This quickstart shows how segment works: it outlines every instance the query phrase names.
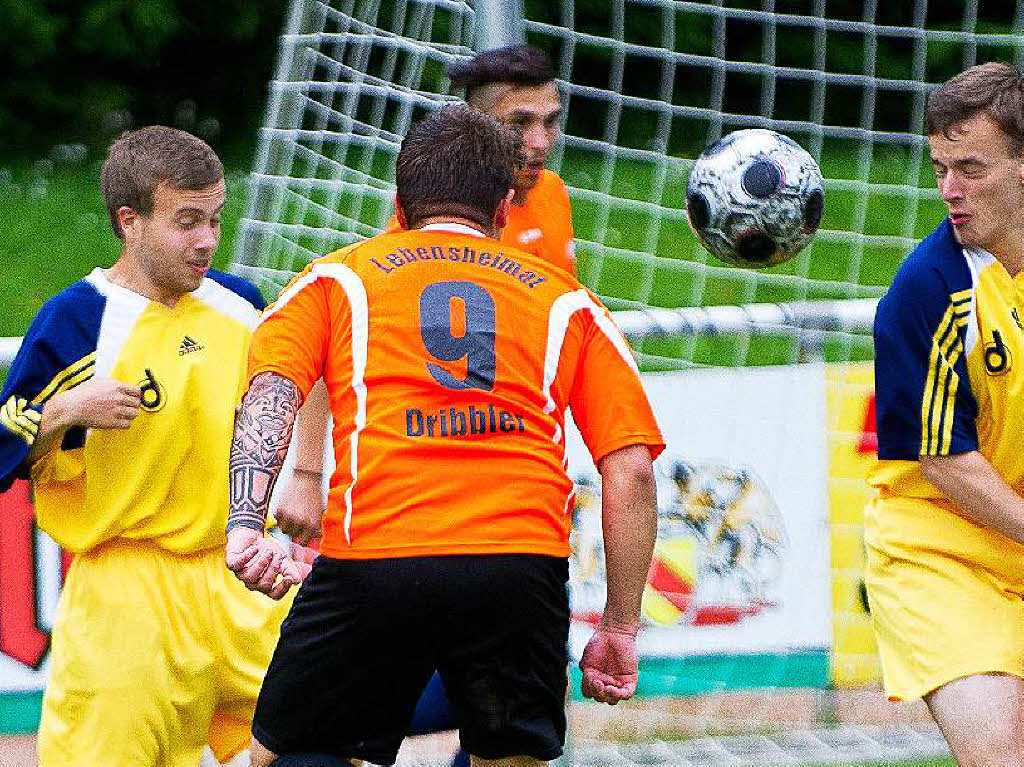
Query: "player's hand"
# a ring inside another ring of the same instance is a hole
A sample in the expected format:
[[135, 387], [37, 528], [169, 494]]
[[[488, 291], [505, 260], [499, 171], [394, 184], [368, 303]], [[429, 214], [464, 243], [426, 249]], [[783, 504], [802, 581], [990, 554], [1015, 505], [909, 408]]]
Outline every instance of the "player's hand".
[[277, 508], [273, 512], [279, 529], [298, 543], [304, 545], [321, 535], [321, 522], [324, 511], [321, 474], [302, 471], [294, 471], [282, 491]]
[[298, 566], [277, 542], [252, 529], [239, 527], [228, 533], [226, 548], [226, 565], [249, 590], [259, 591], [276, 600], [281, 599], [291, 587], [301, 582], [302, 574]]
[[137, 414], [142, 402], [140, 388], [115, 380], [95, 377], [59, 395], [60, 403], [53, 403], [65, 410], [67, 422], [71, 425], [94, 429], [127, 429]]
[[295, 563], [300, 575], [301, 579], [305, 580], [312, 568], [313, 563], [319, 555], [319, 551], [315, 548], [305, 546], [293, 541], [290, 545], [290, 556]]
[[638, 680], [638, 657], [636, 646], [635, 631], [600, 625], [586, 647], [579, 664], [582, 673], [581, 688], [584, 696], [595, 700], [613, 705], [632, 696], [635, 692]]

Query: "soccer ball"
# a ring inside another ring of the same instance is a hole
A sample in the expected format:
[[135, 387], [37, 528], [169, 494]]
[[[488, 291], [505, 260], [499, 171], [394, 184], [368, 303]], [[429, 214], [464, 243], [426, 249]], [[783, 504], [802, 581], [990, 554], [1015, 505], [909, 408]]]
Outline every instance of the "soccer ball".
[[820, 169], [812, 156], [790, 138], [767, 129], [745, 129], [728, 134], [703, 152], [695, 163], [687, 184], [687, 214], [690, 224], [703, 246], [711, 253], [729, 264], [749, 268], [774, 266], [793, 257], [809, 243], [820, 224], [824, 201], [824, 182]]

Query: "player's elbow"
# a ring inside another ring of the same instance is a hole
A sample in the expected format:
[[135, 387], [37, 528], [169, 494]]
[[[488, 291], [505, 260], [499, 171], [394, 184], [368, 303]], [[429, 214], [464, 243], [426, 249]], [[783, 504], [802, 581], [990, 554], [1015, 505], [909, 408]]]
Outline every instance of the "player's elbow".
[[940, 479], [943, 472], [942, 462], [934, 457], [928, 456], [922, 456], [919, 460], [919, 464], [921, 473], [925, 480], [934, 483], [936, 479]]
[[653, 501], [655, 494], [655, 480], [651, 455], [648, 446], [642, 444], [623, 447], [607, 455], [600, 461], [599, 468], [606, 488], [615, 488], [628, 497]]
[[979, 470], [978, 459], [981, 455], [974, 450], [966, 453], [937, 456], [920, 456], [919, 461], [920, 471], [924, 478], [941, 489], [949, 484], [958, 484], [975, 472]]

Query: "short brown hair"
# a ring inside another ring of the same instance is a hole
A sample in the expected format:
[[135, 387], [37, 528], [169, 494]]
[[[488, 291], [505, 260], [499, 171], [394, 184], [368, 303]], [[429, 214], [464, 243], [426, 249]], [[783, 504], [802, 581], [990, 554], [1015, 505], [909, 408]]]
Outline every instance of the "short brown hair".
[[974, 66], [948, 80], [929, 95], [926, 113], [926, 131], [928, 135], [948, 134], [952, 127], [979, 114], [984, 114], [994, 121], [1008, 138], [1008, 149], [1011, 157], [1018, 157], [1024, 150], [1024, 75], [1011, 64], [1000, 62], [989, 62]]
[[528, 45], [513, 45], [481, 52], [467, 61], [453, 63], [447, 70], [452, 86], [465, 88], [465, 100], [480, 108], [475, 97], [481, 89], [498, 83], [522, 86], [533, 86], [542, 85], [555, 80], [555, 72], [550, 58], [542, 49]]
[[396, 164], [396, 182], [398, 199], [410, 229], [433, 216], [451, 215], [467, 219], [490, 229], [497, 206], [512, 187], [514, 172], [523, 162], [522, 140], [519, 132], [486, 113], [464, 104], [446, 107], [427, 116], [411, 128], [402, 143]]
[[163, 182], [177, 189], [196, 190], [204, 189], [223, 179], [223, 167], [215, 152], [202, 140], [184, 131], [162, 126], [150, 126], [123, 133], [110, 147], [101, 174], [102, 193], [115, 235], [120, 239], [124, 236], [117, 219], [117, 210], [125, 205], [142, 215], [152, 214], [155, 189]]

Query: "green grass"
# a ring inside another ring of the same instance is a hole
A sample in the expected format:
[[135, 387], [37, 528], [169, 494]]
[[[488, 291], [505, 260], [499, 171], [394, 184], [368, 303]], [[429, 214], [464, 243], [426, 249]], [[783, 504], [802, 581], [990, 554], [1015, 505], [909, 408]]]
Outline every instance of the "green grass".
[[[4, 275], [0, 287], [0, 336], [22, 336], [44, 301], [65, 287], [89, 273], [94, 266], [110, 266], [120, 254], [119, 242], [112, 233], [99, 190], [100, 163], [96, 161], [80, 165], [51, 167], [48, 163], [23, 163], [0, 170], [0, 273]], [[229, 172], [227, 176], [228, 195], [223, 217], [221, 248], [214, 262], [222, 269], [231, 259], [238, 222], [245, 208], [246, 174]]]
[[[624, 159], [609, 163], [601, 154], [573, 150], [564, 157], [565, 177], [570, 186], [614, 195], [597, 201], [579, 195], [574, 201], [574, 220], [578, 237], [577, 251], [581, 277], [616, 308], [638, 301], [666, 307], [876, 296], [887, 286], [913, 240], [929, 232], [944, 214], [938, 200], [917, 200], [901, 191], [829, 188], [821, 234], [802, 254], [787, 263], [760, 273], [725, 267], [700, 249], [685, 220], [683, 209], [687, 162], [675, 161], [665, 170], [662, 215], [628, 201], [648, 199], [660, 176], [654, 164]], [[0, 171], [0, 227], [4, 233], [0, 250], [0, 267], [6, 277], [0, 287], [0, 335], [22, 335], [45, 299], [98, 266], [111, 265], [119, 253], [118, 243], [110, 231], [99, 191], [99, 159], [78, 165], [53, 167], [52, 163], [22, 161]], [[640, 345], [646, 369], [675, 368], [679, 359], [697, 364], [776, 364], [798, 361], [804, 352], [794, 340], [758, 337], [649, 340]], [[923, 167], [916, 175], [913, 156], [879, 147], [867, 166], [855, 147], [839, 146], [825, 150], [824, 174], [831, 179], [853, 179], [866, 166], [871, 183], [932, 185]], [[222, 242], [215, 264], [222, 267], [230, 261], [239, 219], [245, 207], [246, 173], [235, 170], [228, 172], [228, 201], [224, 212]], [[870, 345], [862, 342], [851, 348], [842, 336], [828, 344], [827, 359], [870, 359]], [[903, 239], [894, 244], [841, 240], [847, 230]], [[381, 212], [376, 204], [355, 208], [361, 221], [377, 224]], [[354, 201], [344, 194], [336, 205], [345, 211]], [[305, 216], [324, 216], [310, 205]], [[309, 220], [305, 223], [322, 227], [325, 222]]]

